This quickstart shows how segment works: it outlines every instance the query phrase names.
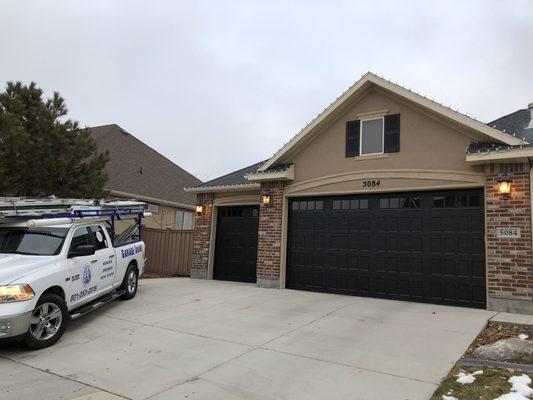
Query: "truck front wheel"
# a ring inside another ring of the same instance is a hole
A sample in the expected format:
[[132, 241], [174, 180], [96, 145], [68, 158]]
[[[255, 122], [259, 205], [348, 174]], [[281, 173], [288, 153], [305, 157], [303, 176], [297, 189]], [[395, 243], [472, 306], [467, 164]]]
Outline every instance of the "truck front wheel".
[[57, 295], [52, 293], [44, 293], [38, 301], [35, 308], [30, 317], [30, 325], [27, 332], [24, 337], [24, 344], [31, 349], [41, 349], [55, 344], [62, 336], [66, 328], [69, 319], [68, 310], [65, 301]]
[[119, 289], [125, 292], [121, 299], [123, 300], [127, 300], [131, 299], [135, 297], [137, 291], [138, 281], [138, 271], [135, 265], [130, 264], [127, 269], [123, 282]]

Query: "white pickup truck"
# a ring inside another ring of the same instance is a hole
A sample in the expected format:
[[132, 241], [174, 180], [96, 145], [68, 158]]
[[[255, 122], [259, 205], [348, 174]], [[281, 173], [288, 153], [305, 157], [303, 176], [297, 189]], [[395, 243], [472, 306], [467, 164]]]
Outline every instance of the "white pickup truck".
[[143, 272], [145, 261], [145, 245], [140, 239], [140, 216], [138, 217], [139, 235], [133, 236], [123, 244], [116, 243], [113, 225], [100, 219], [86, 218], [74, 218], [71, 223], [46, 225], [46, 219], [36, 226], [28, 228], [28, 222], [0, 223], [0, 339], [11, 337], [21, 337], [26, 346], [33, 349], [48, 347], [58, 341], [66, 329], [69, 319], [74, 319], [116, 298], [131, 299], [136, 295], [138, 278]]

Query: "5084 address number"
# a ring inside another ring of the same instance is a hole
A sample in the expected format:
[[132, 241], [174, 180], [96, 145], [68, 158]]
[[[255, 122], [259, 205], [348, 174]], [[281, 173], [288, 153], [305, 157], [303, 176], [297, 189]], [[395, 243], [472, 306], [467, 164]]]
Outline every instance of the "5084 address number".
[[379, 187], [380, 185], [380, 180], [366, 180], [362, 181], [362, 186], [366, 188], [373, 187]]

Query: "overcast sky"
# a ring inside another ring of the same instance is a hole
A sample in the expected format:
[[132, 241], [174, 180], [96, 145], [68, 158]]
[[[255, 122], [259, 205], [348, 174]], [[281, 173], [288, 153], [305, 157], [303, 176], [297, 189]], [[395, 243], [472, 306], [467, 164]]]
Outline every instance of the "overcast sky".
[[0, 0], [0, 85], [10, 80], [35, 81], [48, 94], [57, 90], [66, 99], [72, 118], [87, 126], [116, 123], [201, 179], [207, 180], [268, 158], [363, 74], [369, 70], [487, 122], [533, 103], [533, 1], [459, 1], [272, 1], [84, 0], [46, 1]]

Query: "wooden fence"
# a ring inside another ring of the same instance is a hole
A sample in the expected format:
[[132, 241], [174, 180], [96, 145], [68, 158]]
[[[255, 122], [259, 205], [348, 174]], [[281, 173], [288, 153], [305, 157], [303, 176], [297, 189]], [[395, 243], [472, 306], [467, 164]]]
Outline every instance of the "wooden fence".
[[164, 276], [189, 276], [190, 274], [192, 259], [193, 237], [193, 231], [189, 230], [185, 231], [167, 230], [148, 228], [143, 227], [142, 238], [146, 247], [146, 257], [147, 259], [145, 269], [146, 273]]

